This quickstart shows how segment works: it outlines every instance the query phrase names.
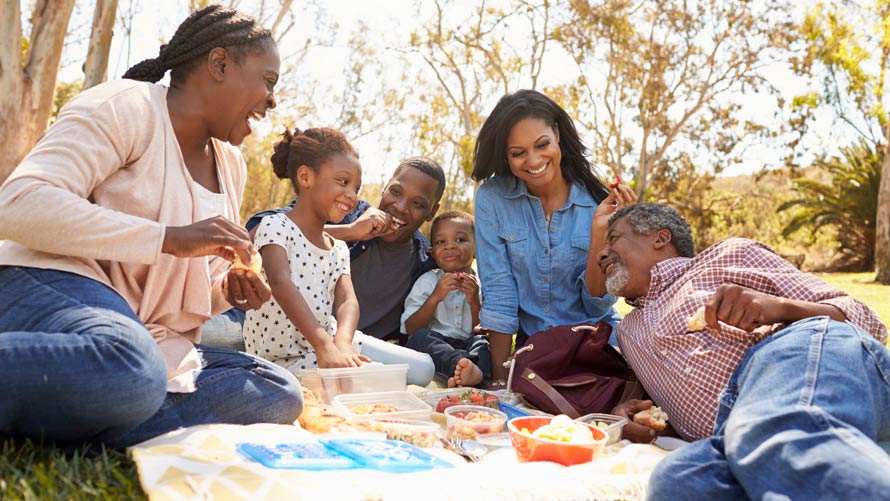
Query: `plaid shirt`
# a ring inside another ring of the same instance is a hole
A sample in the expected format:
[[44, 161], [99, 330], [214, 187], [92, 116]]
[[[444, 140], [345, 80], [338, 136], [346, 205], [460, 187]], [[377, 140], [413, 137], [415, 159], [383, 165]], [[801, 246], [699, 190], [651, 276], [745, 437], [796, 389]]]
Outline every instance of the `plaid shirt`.
[[708, 328], [698, 332], [688, 332], [687, 317], [692, 316], [722, 284], [732, 283], [775, 296], [835, 306], [844, 313], [849, 321], [883, 343], [887, 337], [887, 330], [878, 317], [862, 303], [809, 274], [803, 273], [760, 242], [735, 238], [714, 245], [693, 258], [673, 258], [661, 262], [652, 268], [648, 295], [628, 303], [635, 307], [619, 325], [617, 335], [622, 352], [655, 403], [663, 407], [675, 429], [686, 439], [699, 439], [711, 436], [718, 406], [718, 397], [749, 348], [785, 326], [781, 324], [761, 327], [751, 333], [721, 323], [718, 331]]

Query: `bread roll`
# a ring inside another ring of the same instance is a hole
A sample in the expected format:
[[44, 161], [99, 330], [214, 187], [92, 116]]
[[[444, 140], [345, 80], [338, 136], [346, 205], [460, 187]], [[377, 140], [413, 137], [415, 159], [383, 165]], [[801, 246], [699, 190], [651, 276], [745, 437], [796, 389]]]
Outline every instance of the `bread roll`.
[[704, 330], [707, 326], [705, 318], [705, 308], [706, 307], [702, 306], [691, 316], [687, 318], [688, 328], [689, 332], [695, 332]]
[[668, 417], [666, 413], [656, 406], [649, 407], [649, 409], [636, 413], [633, 418], [634, 422], [654, 429], [657, 431], [662, 431], [667, 425]]

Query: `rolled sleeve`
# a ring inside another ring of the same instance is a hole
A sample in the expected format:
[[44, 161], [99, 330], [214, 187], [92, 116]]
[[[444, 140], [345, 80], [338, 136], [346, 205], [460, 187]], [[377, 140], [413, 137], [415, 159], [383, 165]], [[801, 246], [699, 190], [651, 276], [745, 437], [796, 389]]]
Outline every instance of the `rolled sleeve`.
[[519, 322], [518, 317], [514, 315], [509, 315], [501, 313], [483, 307], [480, 313], [480, 324], [483, 329], [506, 334], [513, 334], [518, 330]]
[[877, 316], [877, 315], [861, 302], [850, 296], [841, 296], [820, 301], [821, 304], [826, 304], [834, 306], [844, 314], [849, 322], [863, 330], [883, 344], [887, 343], [887, 330], [883, 323]]
[[582, 302], [587, 314], [597, 320], [605, 320], [616, 325], [620, 318], [612, 307], [619, 301], [617, 297], [607, 293], [600, 297], [591, 295], [586, 285], [585, 278], [583, 271], [577, 280], [577, 285], [580, 289]]
[[400, 332], [407, 335], [406, 321], [420, 308], [433, 292], [438, 281], [435, 271], [430, 271], [418, 278], [408, 295], [405, 301], [404, 310], [400, 320]]

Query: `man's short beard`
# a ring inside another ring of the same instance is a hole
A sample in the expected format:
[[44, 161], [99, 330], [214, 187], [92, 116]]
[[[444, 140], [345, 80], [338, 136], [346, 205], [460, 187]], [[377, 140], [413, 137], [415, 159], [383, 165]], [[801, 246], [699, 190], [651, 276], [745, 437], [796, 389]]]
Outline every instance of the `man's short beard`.
[[627, 268], [623, 266], [623, 264], [615, 262], [611, 267], [611, 272], [606, 278], [605, 283], [606, 291], [613, 296], [623, 296], [623, 293], [629, 279], [629, 274]]

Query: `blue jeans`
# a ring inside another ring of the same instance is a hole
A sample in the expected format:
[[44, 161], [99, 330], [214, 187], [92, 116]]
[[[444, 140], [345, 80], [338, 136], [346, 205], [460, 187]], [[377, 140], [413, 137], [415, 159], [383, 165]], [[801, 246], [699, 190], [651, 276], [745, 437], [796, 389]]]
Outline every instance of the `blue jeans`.
[[435, 367], [432, 358], [427, 354], [373, 337], [356, 331], [354, 344], [358, 343], [360, 346], [359, 353], [368, 356], [372, 361], [384, 364], [408, 364], [407, 384], [411, 385], [426, 386], [431, 382], [435, 371]]
[[454, 376], [454, 371], [457, 364], [462, 358], [469, 358], [483, 372], [483, 379], [480, 386], [486, 382], [490, 374], [491, 362], [489, 341], [486, 335], [472, 335], [468, 338], [463, 340], [448, 337], [438, 332], [428, 329], [420, 329], [408, 338], [407, 347], [430, 355], [435, 365], [436, 372], [446, 379]]
[[796, 322], [750, 349], [721, 394], [714, 435], [674, 451], [659, 463], [650, 479], [649, 499], [706, 499], [710, 500], [765, 499], [887, 499], [890, 494], [890, 457], [878, 442], [890, 441], [890, 352], [870, 336], [849, 324], [816, 317]]
[[166, 394], [166, 368], [157, 344], [124, 299], [112, 289], [94, 280], [66, 272], [19, 267], [0, 267], [0, 401], [0, 435], [37, 437], [62, 445], [86, 442], [102, 442], [114, 447], [124, 447], [183, 426], [207, 423], [293, 422], [302, 409], [302, 392], [296, 379], [288, 372], [272, 364], [241, 353], [198, 346], [206, 368], [197, 376], [197, 392], [186, 394]]

